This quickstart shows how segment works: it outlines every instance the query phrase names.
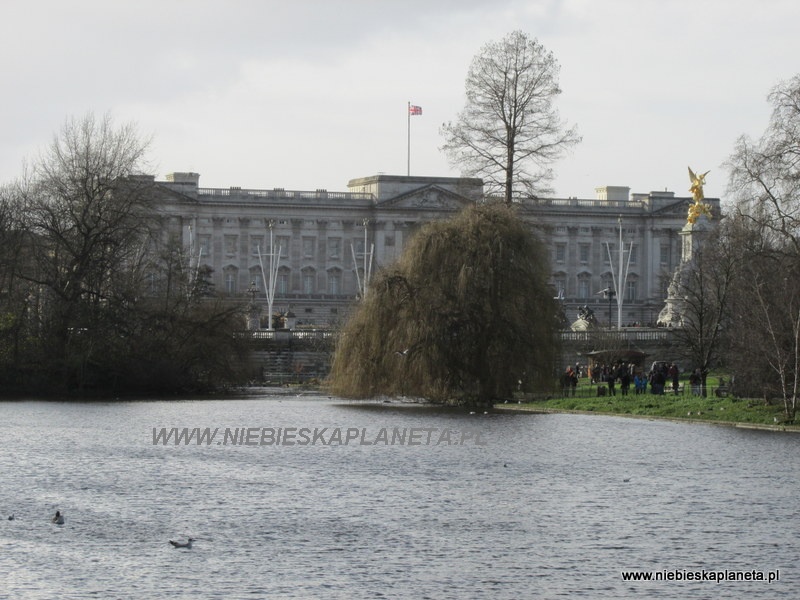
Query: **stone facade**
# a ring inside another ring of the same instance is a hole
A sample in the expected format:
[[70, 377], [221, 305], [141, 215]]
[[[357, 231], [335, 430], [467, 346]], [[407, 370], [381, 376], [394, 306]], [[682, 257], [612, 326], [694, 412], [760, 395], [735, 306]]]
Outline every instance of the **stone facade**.
[[[173, 173], [157, 184], [164, 194], [160, 207], [169, 231], [180, 237], [195, 261], [212, 268], [215, 288], [230, 297], [249, 301], [251, 285], [255, 281], [256, 300], [266, 304], [270, 239], [276, 248], [277, 271], [273, 312], [294, 312], [298, 326], [324, 327], [339, 324], [361, 292], [366, 276], [400, 256], [404, 245], [425, 222], [450, 216], [468, 204], [483, 200], [483, 185], [480, 179], [380, 175], [350, 180], [347, 192], [307, 191], [201, 188], [196, 173]], [[595, 199], [545, 198], [525, 200], [519, 206], [521, 216], [543, 239], [550, 250], [554, 291], [563, 297], [568, 320], [574, 320], [580, 307], [590, 306], [603, 326], [612, 312], [612, 324], [617, 325], [617, 308], [597, 292], [611, 286], [612, 263], [616, 271], [621, 226], [628, 276], [623, 289], [622, 323], [654, 324], [664, 304], [670, 277], [682, 259], [680, 232], [685, 224], [690, 197], [676, 197], [673, 192], [630, 193], [629, 187], [597, 187]], [[715, 213], [719, 215], [719, 199], [706, 199]]]

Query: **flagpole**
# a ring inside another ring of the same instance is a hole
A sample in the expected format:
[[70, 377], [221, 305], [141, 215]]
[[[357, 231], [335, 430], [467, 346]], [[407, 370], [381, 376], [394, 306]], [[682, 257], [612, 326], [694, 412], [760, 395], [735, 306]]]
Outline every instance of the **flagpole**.
[[411, 106], [409, 100], [407, 110], [407, 176], [410, 176], [410, 126]]
[[625, 278], [623, 278], [623, 271], [624, 244], [623, 240], [622, 233], [621, 215], [618, 220], [619, 228], [619, 259], [618, 278], [617, 301], [618, 305], [617, 309], [618, 313], [618, 329], [621, 330], [622, 320], [622, 305], [624, 297], [624, 288], [626, 281], [627, 273], [625, 274]]

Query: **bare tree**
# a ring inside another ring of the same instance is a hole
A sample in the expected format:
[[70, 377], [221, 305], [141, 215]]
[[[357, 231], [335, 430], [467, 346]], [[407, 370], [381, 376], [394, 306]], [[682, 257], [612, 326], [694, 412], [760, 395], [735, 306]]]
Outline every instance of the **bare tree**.
[[800, 74], [789, 81], [781, 83], [772, 90], [768, 98], [772, 104], [773, 110], [767, 129], [759, 140], [753, 140], [747, 136], [741, 136], [732, 155], [727, 162], [730, 172], [730, 190], [735, 196], [740, 214], [752, 220], [774, 239], [790, 244], [800, 253]]
[[673, 280], [675, 292], [681, 301], [681, 326], [673, 330], [676, 341], [692, 367], [701, 369], [702, 393], [706, 396], [706, 378], [710, 369], [718, 364], [724, 354], [723, 338], [728, 331], [730, 299], [737, 282], [740, 260], [733, 237], [726, 232], [724, 224], [710, 232], [706, 232], [694, 252], [692, 259], [683, 264]]
[[757, 252], [748, 251], [742, 265], [733, 312], [732, 327], [734, 334], [731, 344], [733, 352], [729, 361], [737, 378], [736, 390], [749, 396], [763, 396], [768, 403], [772, 398], [779, 398], [783, 404], [787, 420], [795, 420], [800, 390], [800, 259], [793, 252], [763, 247]]
[[201, 269], [187, 267], [185, 251], [158, 212], [159, 189], [151, 176], [142, 175], [148, 142], [140, 137], [133, 124], [116, 127], [109, 116], [99, 119], [89, 115], [81, 119], [69, 119], [48, 148], [32, 165], [15, 192], [15, 201], [23, 207], [19, 220], [24, 236], [22, 246], [26, 264], [15, 272], [25, 283], [14, 287], [19, 293], [26, 293], [26, 305], [38, 345], [29, 347], [26, 356], [39, 361], [30, 380], [42, 385], [41, 391], [114, 391], [199, 389], [230, 383], [239, 377], [240, 345], [233, 334], [241, 320], [240, 307], [200, 299], [210, 289], [197, 274]]
[[98, 347], [98, 338], [108, 335], [107, 322], [115, 294], [130, 287], [121, 285], [121, 280], [129, 276], [131, 265], [141, 262], [151, 231], [148, 225], [152, 195], [146, 192], [147, 181], [133, 177], [142, 166], [147, 146], [139, 137], [133, 124], [116, 129], [109, 115], [99, 121], [92, 114], [80, 119], [69, 119], [43, 155], [35, 161], [24, 185], [25, 221], [30, 237], [35, 266], [26, 276], [36, 285], [48, 309], [42, 326], [54, 357], [60, 357], [64, 377], [81, 379], [80, 374]]
[[466, 175], [483, 177], [488, 194], [503, 194], [507, 203], [511, 203], [515, 195], [533, 196], [548, 191], [548, 184], [553, 176], [550, 165], [581, 140], [574, 127], [568, 128], [560, 118], [554, 104], [556, 98], [561, 92], [558, 82], [559, 68], [557, 61], [539, 42], [520, 31], [514, 31], [499, 41], [488, 43], [473, 60], [469, 68], [465, 84], [466, 104], [454, 123], [446, 123], [440, 128], [445, 140], [443, 148], [453, 164], [461, 167]]
[[733, 341], [734, 357], [750, 363], [742, 366], [737, 375], [749, 374], [748, 390], [758, 386], [768, 400], [770, 396], [781, 395], [788, 420], [794, 420], [800, 391], [800, 286], [797, 282], [800, 275], [800, 75], [775, 87], [768, 96], [773, 108], [768, 127], [758, 141], [742, 135], [728, 163], [731, 173], [730, 188], [736, 199], [736, 216], [742, 230], [741, 243], [743, 248], [742, 273], [737, 286], [737, 300], [733, 316], [738, 338]]

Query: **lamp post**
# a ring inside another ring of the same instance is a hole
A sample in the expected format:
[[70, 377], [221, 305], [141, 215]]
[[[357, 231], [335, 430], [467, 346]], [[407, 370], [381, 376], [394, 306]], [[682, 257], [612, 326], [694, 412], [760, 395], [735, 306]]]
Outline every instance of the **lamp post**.
[[256, 297], [258, 290], [255, 281], [252, 281], [247, 291], [247, 292], [250, 297], [250, 303], [248, 307], [248, 318], [247, 329], [250, 331], [256, 331], [260, 329], [260, 308], [256, 302]]
[[612, 326], [612, 309], [613, 301], [617, 293], [610, 287], [608, 287], [597, 293], [601, 293], [609, 300], [609, 304], [608, 327], [611, 328]]

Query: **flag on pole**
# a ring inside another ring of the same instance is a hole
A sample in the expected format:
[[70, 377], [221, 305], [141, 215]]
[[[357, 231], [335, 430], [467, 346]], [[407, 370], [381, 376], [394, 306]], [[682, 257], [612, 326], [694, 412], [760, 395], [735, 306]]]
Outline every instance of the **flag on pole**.
[[421, 106], [416, 105], [412, 105], [408, 102], [407, 130], [408, 142], [407, 173], [410, 177], [410, 128], [411, 116], [418, 116], [422, 115], [422, 110]]

